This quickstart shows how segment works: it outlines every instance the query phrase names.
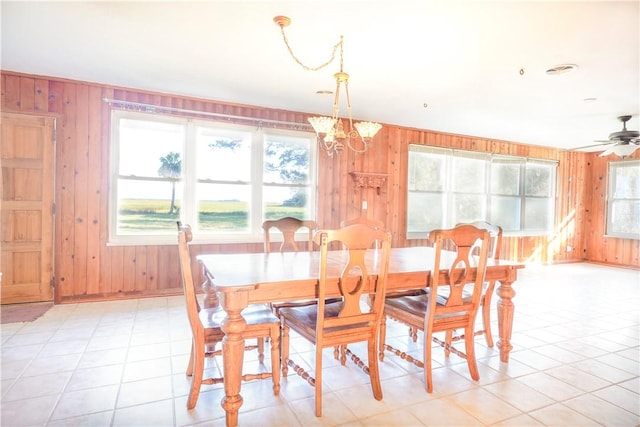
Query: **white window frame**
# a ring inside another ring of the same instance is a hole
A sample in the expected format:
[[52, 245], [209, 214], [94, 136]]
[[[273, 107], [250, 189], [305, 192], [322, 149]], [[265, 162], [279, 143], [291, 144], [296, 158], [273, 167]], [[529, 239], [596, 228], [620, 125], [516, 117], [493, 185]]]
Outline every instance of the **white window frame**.
[[[261, 227], [263, 215], [262, 196], [262, 186], [271, 184], [262, 181], [264, 143], [266, 135], [309, 139], [309, 162], [308, 183], [301, 186], [308, 188], [307, 210], [315, 217], [306, 219], [316, 219], [317, 211], [317, 165], [318, 151], [315, 134], [310, 132], [273, 128], [266, 128], [237, 124], [125, 110], [113, 109], [111, 119], [111, 139], [110, 156], [108, 245], [158, 245], [177, 244], [176, 233], [158, 234], [139, 234], [133, 235], [117, 234], [117, 218], [118, 196], [117, 192], [119, 151], [119, 120], [124, 119], [146, 120], [163, 123], [181, 124], [185, 126], [185, 136], [183, 144], [182, 173], [180, 180], [182, 184], [180, 219], [183, 223], [191, 225], [194, 231], [194, 241], [200, 243], [257, 243], [263, 241], [263, 232]], [[196, 184], [198, 180], [196, 170], [197, 153], [195, 147], [196, 130], [198, 126], [210, 127], [230, 132], [250, 133], [251, 137], [251, 176], [249, 184], [251, 188], [251, 198], [249, 212], [250, 231], [246, 232], [222, 232], [198, 230]], [[155, 177], [151, 181], [170, 181], [170, 179]], [[285, 184], [290, 187], [296, 184]]]
[[[465, 194], [454, 191], [453, 182], [455, 173], [454, 162], [455, 157], [465, 157], [485, 161], [486, 167], [484, 174], [486, 181], [482, 184], [485, 199], [482, 207], [483, 217], [473, 219], [473, 221], [482, 220], [491, 222], [491, 197], [497, 195], [491, 192], [491, 176], [492, 158], [512, 160], [520, 165], [519, 195], [511, 196], [520, 199], [519, 225], [517, 230], [505, 230], [505, 235], [550, 235], [554, 233], [555, 197], [557, 174], [557, 162], [549, 160], [524, 158], [519, 156], [495, 155], [488, 153], [428, 146], [417, 144], [409, 144], [408, 155], [412, 152], [420, 152], [444, 156], [443, 164], [445, 169], [441, 175], [444, 176], [444, 182], [440, 182], [433, 187], [438, 187], [443, 190], [410, 190], [411, 162], [407, 162], [408, 167], [407, 176], [407, 192], [413, 191], [437, 194], [441, 194], [444, 200], [441, 222], [441, 228], [449, 228], [455, 226], [457, 221], [453, 218], [454, 199], [457, 194]], [[550, 230], [531, 230], [525, 228], [526, 198], [537, 198], [525, 195], [525, 172], [527, 164], [545, 164], [553, 167], [549, 194], [546, 198], [552, 205], [547, 213], [549, 217]], [[418, 231], [407, 229], [406, 239], [427, 239], [430, 230]], [[406, 206], [407, 222], [409, 225], [409, 216], [412, 212], [410, 206]], [[410, 198], [408, 193], [407, 204]]]
[[[629, 200], [640, 206], [640, 196], [632, 197], [626, 197], [622, 195], [618, 196], [616, 190], [616, 170], [619, 168], [635, 168], [640, 171], [640, 160], [624, 160], [626, 161], [609, 162], [608, 167], [608, 178], [606, 200], [606, 209], [605, 236], [608, 237], [640, 240], [640, 232], [636, 233], [632, 231], [624, 232], [611, 231], [613, 214], [612, 211], [615, 204], [620, 201]], [[637, 229], [640, 229], [640, 208], [633, 211], [634, 216], [633, 220]]]

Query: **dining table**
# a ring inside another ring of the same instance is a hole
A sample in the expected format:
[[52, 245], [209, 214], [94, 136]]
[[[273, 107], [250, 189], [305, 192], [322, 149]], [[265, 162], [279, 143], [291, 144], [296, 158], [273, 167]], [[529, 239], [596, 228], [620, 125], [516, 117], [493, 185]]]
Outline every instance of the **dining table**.
[[[225, 253], [200, 254], [196, 258], [202, 267], [205, 279], [203, 286], [205, 308], [219, 305], [226, 311], [226, 318], [222, 326], [225, 336], [222, 343], [224, 386], [225, 395], [222, 399], [221, 405], [226, 413], [226, 426], [237, 426], [239, 410], [244, 401], [240, 393], [244, 348], [243, 332], [247, 325], [240, 312], [250, 304], [312, 299], [317, 298], [320, 258], [318, 250], [297, 252], [241, 253], [231, 254]], [[434, 258], [434, 248], [427, 246], [391, 248], [386, 292], [424, 288], [428, 285]], [[499, 339], [497, 344], [502, 362], [508, 362], [511, 349], [511, 339], [514, 311], [513, 298], [515, 294], [512, 284], [516, 281], [518, 270], [525, 267], [523, 263], [489, 259], [484, 280], [497, 280], [496, 289]], [[329, 276], [336, 278], [327, 285], [326, 297], [340, 296], [338, 280], [343, 259], [347, 256], [347, 251], [337, 249], [328, 253]], [[370, 249], [365, 258], [375, 268], [379, 253], [379, 249]], [[369, 286], [375, 286], [375, 281], [369, 281]]]

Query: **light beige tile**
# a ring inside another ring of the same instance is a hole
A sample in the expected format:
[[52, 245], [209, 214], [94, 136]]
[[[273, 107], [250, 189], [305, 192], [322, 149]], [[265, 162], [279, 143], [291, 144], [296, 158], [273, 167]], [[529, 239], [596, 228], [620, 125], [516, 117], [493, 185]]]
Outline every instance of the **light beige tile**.
[[405, 375], [385, 380], [381, 382], [383, 394], [383, 399], [392, 407], [400, 407], [410, 405], [430, 399], [433, 397], [427, 393], [424, 382], [420, 375]]
[[38, 376], [51, 373], [70, 371], [74, 370], [77, 366], [82, 353], [76, 353], [67, 355], [49, 356], [41, 353], [37, 358], [32, 361], [22, 374], [24, 376]]
[[87, 340], [71, 339], [67, 340], [57, 341], [50, 341], [41, 349], [41, 354], [45, 354], [50, 356], [65, 355], [69, 354], [82, 353], [85, 349], [87, 345]]
[[50, 342], [68, 342], [80, 340], [83, 340], [85, 345], [87, 340], [93, 336], [95, 328], [91, 327], [80, 327], [78, 328], [71, 328], [61, 329], [57, 330], [53, 336], [51, 337]]
[[24, 346], [37, 344], [41, 345], [45, 343], [54, 335], [55, 331], [46, 331], [48, 332], [32, 333], [17, 333], [13, 335], [3, 342], [2, 346], [3, 348], [17, 346]]
[[583, 355], [570, 351], [564, 348], [562, 343], [557, 345], [547, 345], [539, 347], [536, 347], [535, 351], [545, 356], [553, 359], [565, 364], [576, 362], [585, 358]]
[[530, 416], [539, 421], [539, 424], [553, 426], [598, 426], [602, 425], [562, 404], [558, 403], [529, 413]]
[[416, 417], [424, 426], [479, 426], [483, 425], [480, 420], [474, 417], [468, 412], [458, 405], [455, 401], [447, 398], [429, 400], [408, 407], [407, 411]]
[[36, 344], [16, 346], [2, 346], [1, 351], [1, 357], [3, 362], [13, 361], [18, 360], [32, 359], [36, 357], [44, 346], [44, 343], [36, 343]]
[[3, 398], [7, 392], [15, 382], [17, 380], [15, 379], [2, 379], [4, 380], [0, 380], [0, 398]]
[[48, 395], [58, 395], [62, 393], [72, 374], [71, 370], [66, 372], [50, 374], [32, 377], [22, 377], [16, 380], [12, 386], [2, 398], [2, 403], [6, 402]]
[[130, 336], [126, 335], [107, 335], [103, 336], [95, 336], [91, 338], [87, 346], [86, 351], [97, 351], [120, 348], [124, 348], [128, 347], [130, 340]]
[[[308, 426], [316, 426], [344, 424], [353, 421], [357, 420], [357, 415], [353, 413], [346, 404], [342, 395], [327, 392], [322, 394], [322, 417], [319, 418], [315, 416], [315, 397], [313, 396], [307, 398], [291, 401], [287, 401], [287, 404], [296, 415], [301, 425]], [[358, 399], [359, 403], [362, 400]]]
[[503, 427], [538, 427], [541, 425], [540, 422], [528, 415], [523, 414], [497, 423], [492, 425]]
[[135, 333], [131, 335], [131, 339], [130, 346], [138, 346], [151, 344], [164, 343], [169, 343], [169, 337], [166, 331], [166, 327], [159, 330], [152, 330], [148, 332], [139, 333]]
[[68, 418], [60, 420], [50, 421], [46, 426], [73, 427], [102, 427], [111, 425], [111, 420], [112, 420], [114, 411], [103, 411], [105, 412], [100, 412], [77, 417]]
[[271, 406], [250, 411], [245, 410], [240, 413], [239, 420], [239, 424], [243, 426], [252, 426], [256, 427], [269, 426], [302, 426], [302, 425], [292, 410], [287, 405], [283, 404], [276, 406]]
[[639, 375], [636, 373], [631, 373], [595, 359], [588, 359], [571, 364], [572, 366], [608, 381], [611, 383], [616, 383], [630, 379]]
[[23, 426], [45, 425], [59, 399], [59, 395], [49, 395], [33, 398], [6, 402], [2, 402], [0, 421], [1, 426], [10, 426], [14, 427]]
[[620, 386], [637, 394], [640, 394], [640, 377], [637, 377], [630, 380], [619, 383]]
[[[616, 353], [611, 353], [596, 358], [594, 359], [605, 364], [612, 366], [630, 373], [632, 376], [636, 376], [640, 374], [640, 366], [637, 361], [628, 358], [623, 356]], [[640, 341], [636, 341], [636, 350], [639, 350], [638, 343]]]
[[[224, 425], [225, 416], [221, 406], [221, 402], [224, 392], [220, 389], [216, 389], [205, 392], [201, 392], [198, 398], [195, 408], [190, 410], [186, 408], [187, 396], [178, 397], [174, 399], [174, 408], [176, 425], [182, 426], [193, 425], [204, 423], [210, 425]], [[214, 423], [212, 420], [218, 420]]]
[[593, 395], [597, 396], [632, 413], [639, 417], [640, 417], [640, 395], [636, 392], [631, 391], [618, 385], [614, 385], [594, 392]]
[[632, 413], [594, 395], [583, 395], [562, 403], [583, 415], [590, 418], [603, 425], [620, 426], [627, 426], [638, 425], [640, 418], [637, 413]]
[[166, 343], [160, 343], [140, 345], [130, 345], [127, 357], [127, 362], [132, 362], [144, 360], [162, 358], [171, 356], [171, 349], [170, 344], [165, 342]]
[[159, 377], [124, 383], [121, 385], [116, 407], [119, 408], [149, 403], [157, 401], [169, 399], [173, 397], [172, 384], [172, 380], [170, 376]]
[[528, 412], [554, 403], [554, 400], [517, 380], [509, 380], [485, 386], [484, 389], [523, 412]]
[[475, 418], [487, 425], [519, 415], [520, 411], [512, 405], [481, 388], [477, 388], [447, 397], [447, 399], [453, 401], [459, 406], [464, 407], [465, 411], [469, 413]]
[[571, 366], [565, 366], [558, 367], [544, 371], [545, 373], [563, 381], [581, 390], [590, 392], [610, 385], [611, 383], [603, 379]]
[[522, 363], [510, 357], [510, 360], [506, 363], [501, 361], [499, 357], [489, 358], [491, 359], [478, 360], [478, 365], [483, 365], [485, 364], [495, 370], [502, 373], [507, 376], [511, 378], [515, 378], [537, 372], [535, 368]]
[[583, 393], [582, 391], [566, 383], [543, 372], [539, 372], [518, 378], [517, 381], [518, 381], [557, 401], [562, 401], [579, 395]]
[[116, 384], [120, 384], [124, 367], [124, 364], [114, 364], [116, 365], [111, 365], [96, 367], [85, 369], [78, 369], [74, 371], [72, 376], [67, 385], [66, 390], [70, 391], [86, 389], [103, 386]]
[[[387, 412], [393, 409], [389, 401], [384, 399], [384, 389], [383, 392], [383, 398], [380, 400], [375, 400], [371, 386], [368, 382], [367, 384], [354, 385], [353, 387], [341, 389], [335, 392], [336, 394], [347, 407], [359, 418], [368, 418], [372, 416]], [[357, 400], [354, 396], [358, 396]]]
[[170, 399], [124, 408], [116, 409], [113, 420], [112, 426], [117, 426], [128, 427], [132, 426], [167, 427], [175, 425], [174, 419], [173, 406], [173, 401]]
[[136, 381], [138, 380], [156, 377], [167, 376], [171, 374], [171, 361], [169, 357], [154, 359], [128, 363], [125, 366], [125, 370], [123, 378], [123, 382]]
[[3, 358], [1, 362], [0, 376], [2, 380], [12, 379], [19, 378], [25, 370], [31, 363], [31, 359], [7, 360]]
[[562, 363], [550, 357], [548, 357], [534, 350], [524, 350], [513, 353], [510, 357], [510, 360], [514, 360], [532, 367], [538, 370], [544, 370], [560, 366]]
[[88, 351], [84, 352], [78, 364], [78, 369], [84, 369], [93, 367], [106, 366], [116, 364], [121, 364], [125, 362], [128, 351], [127, 347], [112, 349], [97, 351]]
[[57, 420], [85, 415], [114, 409], [119, 386], [117, 385], [106, 386], [83, 390], [65, 392], [61, 397], [51, 417], [52, 420]]
[[417, 417], [403, 409], [400, 409], [388, 412], [378, 415], [362, 419], [361, 421], [362, 425], [369, 426], [378, 426], [382, 427], [393, 426], [407, 426], [411, 427], [421, 425], [420, 421]]

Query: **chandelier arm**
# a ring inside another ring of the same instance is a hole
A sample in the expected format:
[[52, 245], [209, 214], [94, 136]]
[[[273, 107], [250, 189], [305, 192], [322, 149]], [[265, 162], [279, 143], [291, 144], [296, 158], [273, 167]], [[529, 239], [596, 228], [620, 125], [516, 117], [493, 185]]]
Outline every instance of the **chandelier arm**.
[[[350, 149], [355, 152], [358, 153], [362, 153], [366, 152], [369, 147], [367, 142], [359, 136], [359, 135], [355, 130], [349, 132], [349, 138], [347, 139], [347, 143]], [[355, 147], [351, 144], [352, 139], [356, 139], [359, 138], [362, 142], [364, 148], [363, 149], [359, 149]]]
[[334, 61], [338, 48], [341, 48], [342, 53], [342, 48], [343, 42], [342, 35], [340, 41], [333, 46], [332, 53], [330, 59], [320, 65], [315, 67], [306, 65], [296, 56], [290, 46], [284, 30], [284, 26], [280, 26], [282, 36], [289, 53], [294, 60], [296, 62], [304, 69], [308, 71], [317, 71], [327, 66]]

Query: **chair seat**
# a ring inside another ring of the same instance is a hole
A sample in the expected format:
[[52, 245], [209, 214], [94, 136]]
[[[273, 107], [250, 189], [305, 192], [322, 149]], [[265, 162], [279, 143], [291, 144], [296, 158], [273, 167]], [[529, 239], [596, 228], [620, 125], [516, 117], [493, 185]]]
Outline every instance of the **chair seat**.
[[[247, 307], [241, 313], [247, 323], [247, 326], [270, 323], [280, 323], [279, 318], [275, 315], [267, 304], [255, 304]], [[213, 308], [201, 309], [199, 315], [203, 326], [208, 329], [212, 328], [216, 328], [220, 329], [227, 313], [219, 307]]]
[[387, 292], [385, 296], [385, 300], [390, 298], [394, 298], [406, 296], [413, 296], [425, 294], [428, 290], [424, 288], [420, 289], [403, 290], [397, 291], [391, 291]]
[[[317, 319], [317, 305], [310, 305], [301, 307], [289, 307], [280, 309], [280, 316], [286, 319], [287, 323], [291, 326], [306, 334], [314, 335], [316, 331]], [[342, 300], [338, 302], [325, 305], [325, 319], [333, 318], [337, 318], [342, 307]], [[329, 327], [325, 329], [325, 333], [329, 334], [334, 330], [356, 329], [365, 326], [364, 322], [363, 324], [355, 324], [334, 328]]]
[[[287, 307], [300, 307], [312, 305], [317, 304], [317, 299], [305, 299], [303, 300], [296, 300], [271, 303], [271, 306], [276, 312], [277, 315], [281, 309]], [[338, 297], [332, 298], [325, 299], [326, 304], [330, 304], [342, 302], [342, 299]]]
[[[407, 312], [416, 316], [423, 316], [428, 307], [428, 291], [423, 294], [391, 298], [389, 299], [385, 299], [385, 308], [389, 307]], [[448, 295], [438, 293], [436, 304], [440, 306], [446, 305], [448, 299]], [[471, 303], [472, 297], [472, 292], [463, 292], [463, 303], [467, 304]], [[457, 313], [451, 313], [447, 314], [436, 314], [434, 318], [442, 318], [455, 316]]]

